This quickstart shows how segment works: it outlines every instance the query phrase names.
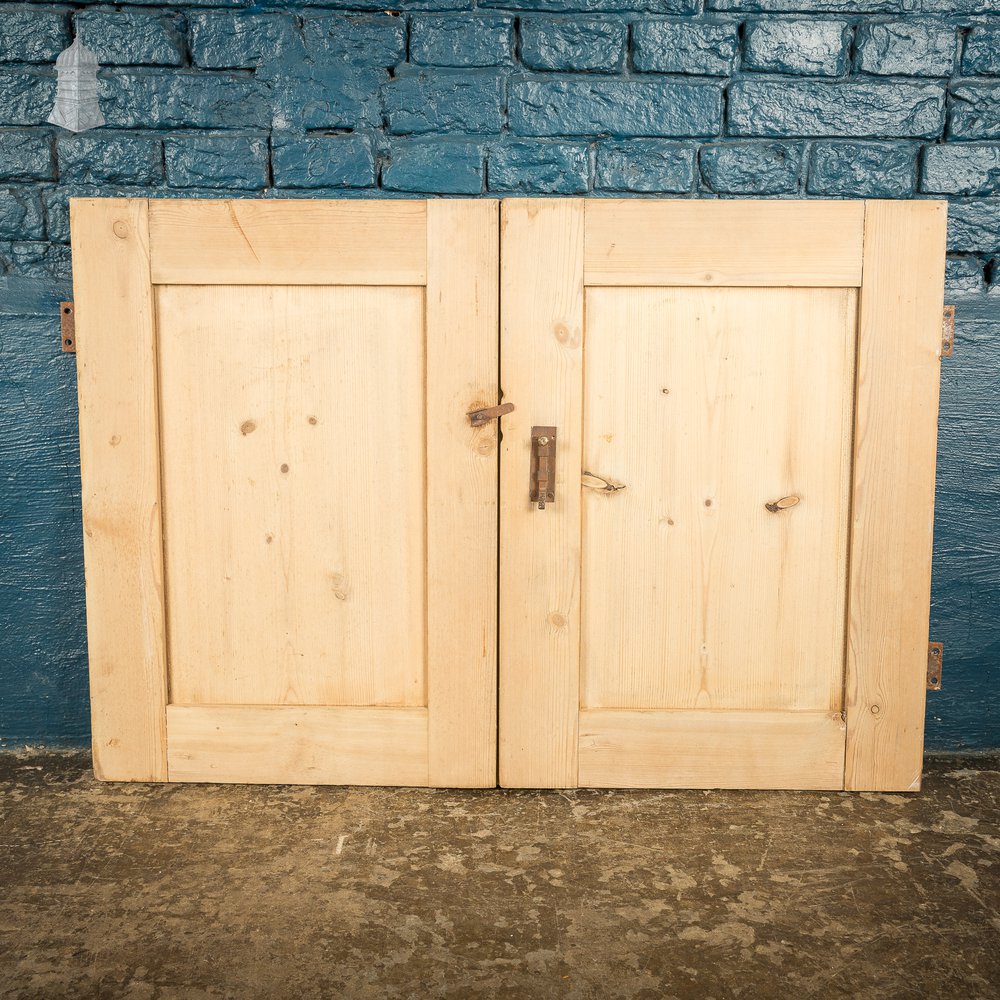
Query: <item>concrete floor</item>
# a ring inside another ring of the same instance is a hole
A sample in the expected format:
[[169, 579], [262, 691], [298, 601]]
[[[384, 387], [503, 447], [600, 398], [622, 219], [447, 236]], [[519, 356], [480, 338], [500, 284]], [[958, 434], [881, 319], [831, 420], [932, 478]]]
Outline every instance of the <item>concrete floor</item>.
[[0, 754], [0, 998], [347, 998], [689, 998], [996, 998], [1000, 986], [1000, 759], [934, 759], [921, 795], [697, 792], [475, 792], [285, 787], [107, 785], [94, 782], [84, 754]]

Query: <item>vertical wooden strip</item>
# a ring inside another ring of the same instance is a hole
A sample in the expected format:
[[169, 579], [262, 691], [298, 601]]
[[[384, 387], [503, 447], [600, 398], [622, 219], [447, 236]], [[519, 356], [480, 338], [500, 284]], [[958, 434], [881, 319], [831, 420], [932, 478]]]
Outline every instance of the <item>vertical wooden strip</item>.
[[[519, 199], [502, 203], [501, 290], [501, 384], [505, 398], [517, 407], [505, 420], [501, 451], [500, 638], [500, 783], [509, 787], [575, 787], [578, 782], [578, 745], [580, 625], [581, 464], [584, 300], [583, 291], [584, 209], [583, 201]], [[556, 502], [539, 511], [529, 503], [530, 432], [533, 425], [557, 425]]]
[[97, 777], [108, 780], [163, 780], [167, 779], [165, 718], [167, 696], [154, 312], [150, 276], [147, 204], [146, 200], [74, 199], [71, 204], [73, 271], [79, 341], [77, 354], [80, 421], [82, 493], [94, 765]]
[[946, 217], [945, 202], [867, 202], [859, 335], [846, 688], [847, 732], [845, 788], [857, 790], [918, 790], [921, 780], [930, 586]]
[[427, 204], [427, 417], [427, 630], [429, 782], [432, 786], [479, 787], [496, 785], [496, 737], [497, 421], [473, 429], [466, 412], [498, 402], [498, 204], [494, 201], [438, 200]]

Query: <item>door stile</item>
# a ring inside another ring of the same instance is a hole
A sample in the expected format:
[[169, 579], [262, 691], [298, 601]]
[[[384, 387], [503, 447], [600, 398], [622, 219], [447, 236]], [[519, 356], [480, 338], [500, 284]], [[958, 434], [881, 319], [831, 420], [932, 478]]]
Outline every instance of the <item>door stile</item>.
[[946, 203], [927, 201], [866, 201], [864, 258], [860, 308], [849, 582], [846, 690], [847, 747], [844, 787], [849, 790], [918, 790], [921, 782], [930, 589], [946, 225]]
[[71, 202], [73, 266], [77, 308], [82, 497], [94, 766], [96, 775], [104, 780], [161, 781], [167, 778], [166, 731], [167, 669], [161, 517], [155, 312], [150, 270], [148, 203], [145, 199], [75, 199]]
[[497, 514], [498, 420], [471, 427], [467, 412], [499, 402], [498, 202], [490, 200], [436, 200], [427, 203], [426, 370], [427, 522], [427, 560], [428, 784], [441, 787], [487, 787], [496, 785], [497, 681]]
[[[509, 787], [576, 787], [578, 780], [581, 501], [580, 476], [582, 456], [584, 203], [579, 200], [512, 199], [501, 204], [501, 338], [503, 345], [502, 383], [506, 397], [518, 407], [505, 418], [501, 455], [500, 516], [503, 527], [500, 540], [500, 784]], [[555, 501], [541, 510], [528, 500], [532, 426], [557, 427]]]

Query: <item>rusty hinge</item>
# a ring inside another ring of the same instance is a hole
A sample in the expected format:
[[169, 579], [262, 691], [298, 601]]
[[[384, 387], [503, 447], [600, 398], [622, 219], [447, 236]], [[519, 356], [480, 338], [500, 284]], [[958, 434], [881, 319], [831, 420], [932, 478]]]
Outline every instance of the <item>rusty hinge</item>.
[[470, 422], [473, 427], [481, 426], [489, 422], [513, 411], [516, 407], [511, 403], [506, 403], [493, 406], [474, 410], [467, 413]]
[[60, 303], [61, 331], [61, 344], [63, 352], [76, 353], [75, 314], [73, 301], [65, 301]]
[[942, 690], [943, 642], [929, 642], [928, 647], [927, 670], [927, 690]]
[[945, 305], [943, 309], [941, 356], [951, 356], [954, 350], [955, 320], [956, 307], [953, 305]]
[[532, 504], [536, 504], [538, 510], [544, 510], [547, 503], [555, 503], [556, 453], [556, 428], [552, 426], [534, 426], [531, 430], [531, 451], [529, 489], [529, 498]]

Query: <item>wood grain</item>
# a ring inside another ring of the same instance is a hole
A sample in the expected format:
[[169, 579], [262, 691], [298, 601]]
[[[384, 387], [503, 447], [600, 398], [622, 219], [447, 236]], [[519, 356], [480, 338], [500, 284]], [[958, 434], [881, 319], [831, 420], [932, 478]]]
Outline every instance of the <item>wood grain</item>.
[[580, 786], [592, 787], [838, 789], [843, 785], [845, 725], [840, 714], [819, 712], [667, 711], [592, 710], [580, 713]]
[[494, 201], [438, 200], [427, 205], [427, 645], [430, 783], [436, 786], [479, 787], [496, 785], [497, 603], [497, 555], [498, 421], [473, 429], [466, 414], [473, 409], [497, 403], [499, 390], [498, 204]]
[[[589, 708], [841, 709], [857, 294], [853, 289], [757, 288], [605, 288], [587, 289], [584, 469], [627, 486], [613, 493], [584, 490], [582, 657], [582, 705]], [[765, 505], [789, 496], [799, 500], [793, 507], [770, 512]]]
[[171, 704], [167, 710], [169, 780], [177, 782], [222, 782], [308, 784], [402, 785], [427, 785], [427, 710], [423, 708], [377, 708], [242, 706], [188, 706]]
[[154, 200], [150, 202], [151, 278], [157, 284], [335, 284], [424, 285], [426, 278], [425, 201], [383, 200], [286, 200], [235, 199], [231, 200]]
[[158, 287], [165, 549], [167, 576], [171, 701], [192, 704], [425, 705], [425, 574], [424, 293], [420, 288], [171, 285]]
[[864, 202], [802, 201], [594, 199], [587, 201], [585, 275], [586, 285], [626, 285], [857, 286], [861, 284], [861, 253], [863, 238]]
[[[580, 570], [583, 343], [583, 201], [513, 199], [502, 203], [501, 282], [501, 382], [505, 398], [515, 403], [517, 410], [505, 418], [501, 454], [500, 525], [500, 783], [508, 787], [571, 787], [577, 784], [577, 721], [579, 695]], [[528, 502], [531, 426], [557, 425], [556, 484], [557, 500], [540, 512]]]
[[855, 437], [846, 698], [848, 728], [845, 788], [861, 790], [918, 790], [921, 781], [929, 608], [947, 203], [927, 201], [903, 202], [867, 202], [863, 284], [861, 292]]
[[150, 282], [147, 204], [144, 200], [72, 199], [70, 205], [76, 314], [83, 523], [94, 769], [101, 780], [163, 780], [166, 776], [165, 709], [167, 684], [162, 555], [154, 309]]

